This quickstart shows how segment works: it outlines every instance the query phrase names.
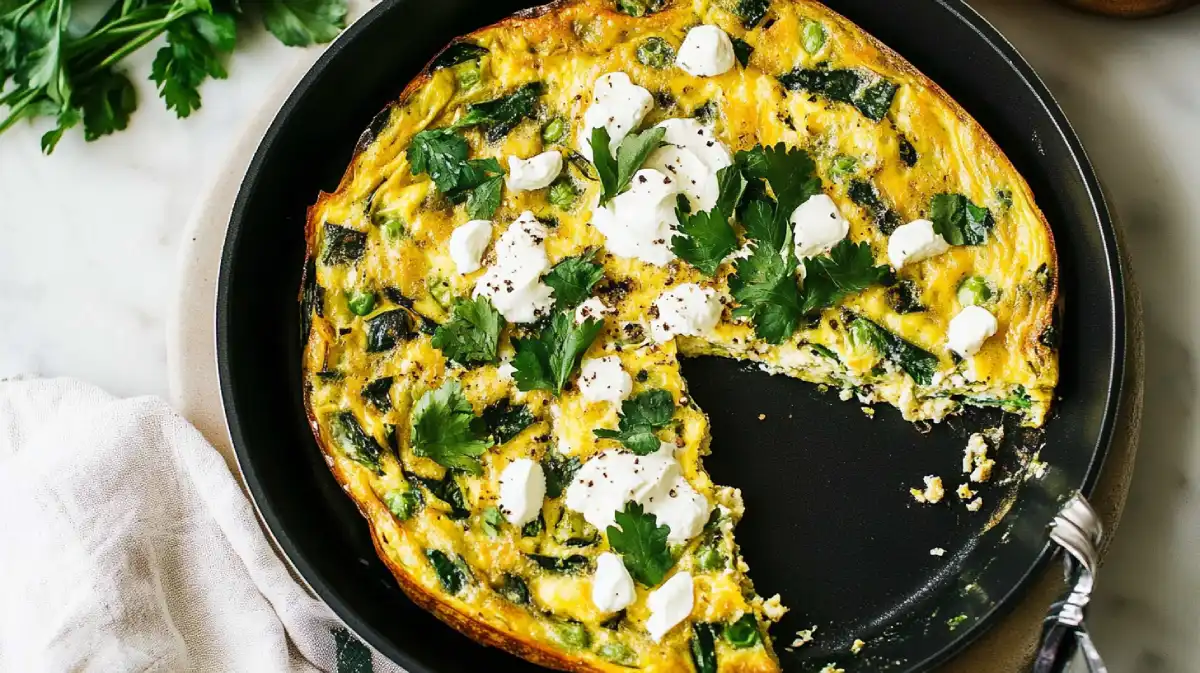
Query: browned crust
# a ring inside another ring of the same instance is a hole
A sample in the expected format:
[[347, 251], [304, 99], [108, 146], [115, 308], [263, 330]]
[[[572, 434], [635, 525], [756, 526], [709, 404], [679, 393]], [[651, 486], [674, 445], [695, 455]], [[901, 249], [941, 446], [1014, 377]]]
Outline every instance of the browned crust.
[[[539, 665], [558, 670], [585, 673], [627, 670], [615, 666], [597, 665], [571, 657], [548, 646], [503, 630], [446, 602], [437, 594], [427, 589], [387, 554], [382, 542], [383, 535], [376, 525], [376, 516], [391, 516], [385, 506], [372, 494], [365, 502], [354, 496], [350, 479], [323, 438], [311, 401], [311, 386], [304, 382], [303, 396], [306, 413], [316, 441], [337, 481], [356, 504], [368, 524], [377, 554], [389, 569], [406, 595], [416, 604], [459, 632], [484, 645], [495, 647]], [[946, 92], [896, 52], [844, 16], [822, 5], [824, 11], [852, 28], [886, 58], [893, 67], [918, 79], [953, 112], [961, 123], [973, 125], [986, 149], [1008, 164], [1024, 192], [1032, 195], [1032, 189], [988, 132]], [[504, 27], [517, 28], [543, 19], [558, 11], [587, 0], [556, 0], [550, 3], [523, 10], [496, 23], [476, 30], [453, 40], [435, 54], [405, 87], [394, 103], [389, 103], [379, 114], [388, 112], [430, 81], [432, 63], [454, 43], [493, 29]], [[301, 294], [307, 277], [307, 266], [315, 254], [317, 219], [324, 204], [352, 186], [355, 164], [369, 145], [365, 131], [341, 180], [332, 193], [320, 192], [316, 201], [307, 211], [305, 231], [306, 243], [305, 272], [302, 277]], [[1046, 306], [1032, 334], [1038, 334], [1051, 324], [1059, 297], [1057, 253], [1052, 229], [1036, 202], [1033, 209], [1048, 237], [1051, 258], [1055, 260], [1053, 283]], [[1046, 357], [1054, 357], [1046, 347], [1031, 338], [1028, 346]], [[634, 20], [616, 11], [608, 11], [619, 20]], [[801, 4], [815, 4], [808, 0], [789, 0]]]

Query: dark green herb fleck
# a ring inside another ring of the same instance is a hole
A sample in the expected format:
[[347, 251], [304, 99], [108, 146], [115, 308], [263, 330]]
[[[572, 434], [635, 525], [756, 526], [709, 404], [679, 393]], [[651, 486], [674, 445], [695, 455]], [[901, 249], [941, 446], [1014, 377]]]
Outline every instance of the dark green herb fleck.
[[449, 593], [453, 595], [457, 594], [462, 590], [468, 579], [463, 570], [461, 565], [450, 559], [444, 552], [434, 549], [427, 549], [426, 555], [433, 567], [444, 589]]
[[653, 36], [644, 40], [636, 49], [636, 58], [642, 64], [648, 67], [659, 69], [667, 68], [673, 64], [676, 54], [675, 50], [664, 38]]
[[340, 264], [356, 262], [365, 252], [367, 234], [339, 225], [326, 223], [324, 227], [324, 249], [323, 261], [327, 264]]

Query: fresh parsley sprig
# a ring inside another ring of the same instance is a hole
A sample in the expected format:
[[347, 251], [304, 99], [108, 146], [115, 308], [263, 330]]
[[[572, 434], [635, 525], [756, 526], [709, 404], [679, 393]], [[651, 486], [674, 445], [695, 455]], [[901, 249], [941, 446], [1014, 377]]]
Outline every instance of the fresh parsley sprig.
[[438, 190], [454, 203], [467, 202], [468, 216], [474, 219], [491, 219], [500, 205], [503, 182], [503, 169], [495, 158], [467, 160], [470, 149], [466, 140], [451, 128], [423, 130], [415, 135], [406, 153], [413, 175], [428, 174]]
[[939, 234], [951, 245], [981, 245], [986, 243], [990, 231], [994, 225], [994, 221], [988, 208], [975, 205], [966, 196], [959, 194], [942, 193], [934, 196], [930, 204], [930, 216], [935, 232]]
[[657, 518], [653, 514], [645, 512], [640, 503], [629, 501], [623, 510], [614, 514], [615, 525], [608, 526], [606, 531], [610, 547], [621, 556], [623, 562], [633, 579], [645, 586], [652, 587], [661, 583], [674, 564], [667, 541], [671, 527], [658, 524]]
[[412, 410], [411, 442], [413, 454], [428, 457], [444, 467], [461, 470], [473, 474], [480, 474], [482, 469], [478, 457], [493, 445], [482, 419], [476, 416], [458, 381], [450, 378], [439, 388], [425, 393], [417, 401]]
[[579, 367], [583, 355], [595, 340], [603, 326], [603, 320], [593, 317], [577, 324], [571, 311], [557, 311], [536, 338], [513, 339], [515, 354], [512, 360], [514, 380], [521, 391], [540, 389], [548, 390], [556, 394], [560, 393], [568, 380]]
[[[199, 87], [209, 78], [225, 78], [224, 60], [236, 45], [238, 19], [243, 16], [243, 4], [235, 0], [126, 0], [114, 3], [98, 21], [83, 33], [70, 21], [76, 0], [0, 0], [0, 92], [0, 106], [8, 109], [0, 115], [0, 134], [24, 118], [51, 117], [56, 126], [41, 137], [42, 150], [49, 154], [69, 129], [82, 125], [85, 140], [90, 141], [126, 128], [137, 105], [134, 87], [126, 74], [115, 69], [129, 56], [165, 33], [167, 43], [159, 49], [151, 67], [151, 78], [168, 108], [184, 118], [200, 106]], [[267, 29], [286, 45], [298, 47], [331, 40], [345, 26], [346, 0], [270, 0], [246, 5], [246, 10], [257, 12]]]
[[623, 402], [617, 430], [597, 429], [593, 431], [596, 437], [613, 439], [620, 442], [631, 451], [639, 455], [647, 455], [660, 449], [661, 442], [654, 432], [669, 424], [675, 413], [675, 405], [673, 397], [670, 392], [660, 389], [651, 389], [638, 394]]
[[591, 144], [594, 165], [602, 186], [602, 191], [599, 203], [602, 206], [628, 188], [633, 176], [652, 152], [660, 146], [666, 130], [658, 126], [639, 133], [631, 133], [622, 140], [614, 156], [612, 151], [610, 135], [605, 127], [598, 127], [592, 131]]
[[678, 257], [691, 264], [705, 274], [711, 277], [715, 276], [722, 261], [738, 248], [738, 240], [727, 216], [718, 207], [710, 211], [688, 214], [678, 209], [676, 211], [679, 227], [671, 241], [671, 249]]
[[432, 345], [443, 351], [447, 358], [462, 365], [468, 365], [495, 362], [501, 333], [506, 321], [486, 297], [480, 296], [473, 299], [461, 299], [454, 305], [451, 319], [436, 329], [432, 338]]
[[542, 279], [545, 284], [553, 288], [556, 305], [563, 309], [574, 309], [591, 295], [592, 289], [604, 276], [603, 266], [594, 261], [595, 250], [580, 256], [565, 258], [555, 265]]

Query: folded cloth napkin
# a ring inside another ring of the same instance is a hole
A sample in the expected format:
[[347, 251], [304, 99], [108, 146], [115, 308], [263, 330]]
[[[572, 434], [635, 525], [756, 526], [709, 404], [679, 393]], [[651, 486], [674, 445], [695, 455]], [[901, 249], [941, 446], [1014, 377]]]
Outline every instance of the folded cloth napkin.
[[117, 399], [93, 386], [67, 379], [0, 382], [0, 651], [0, 672], [38, 673], [89, 672], [103, 673], [184, 671], [268, 673], [288, 671], [389, 672], [401, 669], [360, 643], [328, 609], [293, 578], [264, 535], [252, 506], [216, 449], [164, 402], [155, 398]]

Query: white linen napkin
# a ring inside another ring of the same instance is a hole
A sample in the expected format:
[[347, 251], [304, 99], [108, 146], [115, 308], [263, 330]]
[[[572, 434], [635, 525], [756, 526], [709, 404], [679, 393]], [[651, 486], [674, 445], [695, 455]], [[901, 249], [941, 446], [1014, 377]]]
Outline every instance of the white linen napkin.
[[117, 399], [93, 386], [69, 379], [0, 381], [0, 671], [26, 673], [199, 671], [265, 673], [321, 670], [345, 673], [383, 673], [402, 670], [360, 642], [325, 606], [294, 580], [265, 537], [251, 504], [215, 448], [164, 402], [155, 398]]

